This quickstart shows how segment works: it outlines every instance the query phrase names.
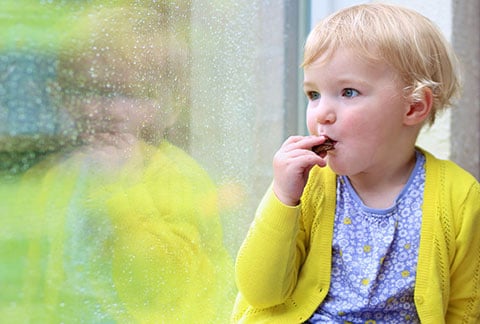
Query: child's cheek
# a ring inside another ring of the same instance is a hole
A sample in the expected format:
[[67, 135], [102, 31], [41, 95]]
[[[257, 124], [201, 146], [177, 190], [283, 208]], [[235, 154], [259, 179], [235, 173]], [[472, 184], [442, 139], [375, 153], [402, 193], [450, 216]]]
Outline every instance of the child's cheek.
[[318, 135], [317, 132], [317, 124], [315, 121], [314, 115], [307, 109], [306, 120], [307, 128], [310, 134], [313, 135]]

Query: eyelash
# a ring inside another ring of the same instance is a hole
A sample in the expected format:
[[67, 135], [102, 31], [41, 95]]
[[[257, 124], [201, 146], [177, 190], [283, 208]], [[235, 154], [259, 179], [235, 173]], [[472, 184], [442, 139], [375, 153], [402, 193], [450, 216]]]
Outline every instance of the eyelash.
[[[356, 90], [352, 88], [346, 88], [342, 90], [342, 96], [344, 96], [350, 98], [355, 97], [359, 95], [359, 91]], [[347, 96], [347, 92], [350, 93], [355, 93], [355, 95], [352, 94], [348, 95]]]
[[320, 93], [319, 93], [315, 91], [310, 91], [306, 93], [308, 94], [307, 95], [308, 99], [314, 101], [320, 98]]

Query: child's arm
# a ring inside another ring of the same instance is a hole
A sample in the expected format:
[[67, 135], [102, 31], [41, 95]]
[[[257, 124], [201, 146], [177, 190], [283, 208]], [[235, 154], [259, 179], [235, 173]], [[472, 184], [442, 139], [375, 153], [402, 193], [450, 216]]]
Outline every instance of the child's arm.
[[450, 270], [451, 272], [450, 285], [450, 299], [446, 317], [446, 323], [480, 323], [480, 186], [477, 181], [470, 189], [468, 196], [459, 207], [457, 221], [455, 225], [456, 233], [455, 257], [452, 261]]
[[250, 305], [256, 308], [265, 308], [283, 303], [295, 288], [299, 269], [305, 258], [305, 235], [300, 218], [300, 208], [299, 203], [311, 169], [316, 165], [325, 166], [325, 160], [310, 150], [312, 146], [320, 144], [325, 141], [325, 137], [306, 137], [296, 136], [288, 139], [276, 154], [273, 161], [274, 171], [274, 181], [259, 207], [246, 239], [239, 251], [236, 264], [236, 281], [240, 292]]
[[281, 203], [270, 188], [260, 204], [254, 221], [251, 226], [247, 236], [238, 253], [236, 264], [236, 283], [240, 292], [250, 305], [256, 308], [266, 308], [283, 303], [295, 288], [299, 266], [304, 261], [305, 251], [303, 243], [304, 233], [299, 220], [300, 208], [287, 206]]

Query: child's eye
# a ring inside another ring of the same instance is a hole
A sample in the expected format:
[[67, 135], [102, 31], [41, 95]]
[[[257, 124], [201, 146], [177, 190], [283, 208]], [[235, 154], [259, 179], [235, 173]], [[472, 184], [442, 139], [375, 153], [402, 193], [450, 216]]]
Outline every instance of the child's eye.
[[319, 99], [320, 97], [320, 93], [315, 91], [309, 91], [308, 93], [307, 91], [307, 96], [310, 100], [314, 101]]
[[358, 96], [359, 94], [360, 93], [356, 90], [351, 88], [347, 88], [342, 91], [342, 96], [347, 97], [349, 98]]

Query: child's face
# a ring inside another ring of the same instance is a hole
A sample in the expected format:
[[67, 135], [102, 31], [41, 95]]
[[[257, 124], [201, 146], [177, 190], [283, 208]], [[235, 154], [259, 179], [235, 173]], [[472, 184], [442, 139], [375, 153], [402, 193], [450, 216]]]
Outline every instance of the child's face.
[[373, 63], [359, 57], [353, 50], [346, 48], [340, 48], [334, 52], [332, 56], [323, 62], [325, 57], [321, 57], [305, 68], [304, 75], [304, 89], [309, 101], [307, 109], [307, 125], [309, 132], [313, 135], [325, 135], [337, 142], [334, 149], [327, 154], [328, 163], [333, 170], [339, 174], [354, 175], [361, 173], [374, 172], [387, 165], [400, 154], [405, 154], [405, 147], [413, 145], [405, 140], [405, 126], [403, 122], [404, 113], [408, 110], [409, 105], [403, 94], [403, 86], [398, 80], [397, 73], [386, 64], [379, 62]]
[[137, 138], [142, 138], [143, 135], [154, 136], [162, 134], [166, 117], [164, 111], [157, 101], [148, 99], [129, 97], [120, 95], [111, 97], [94, 95], [78, 101], [72, 109], [77, 115], [77, 119], [84, 125], [85, 136], [92, 136], [98, 139], [108, 139], [105, 134], [114, 137], [124, 134], [132, 135]]

